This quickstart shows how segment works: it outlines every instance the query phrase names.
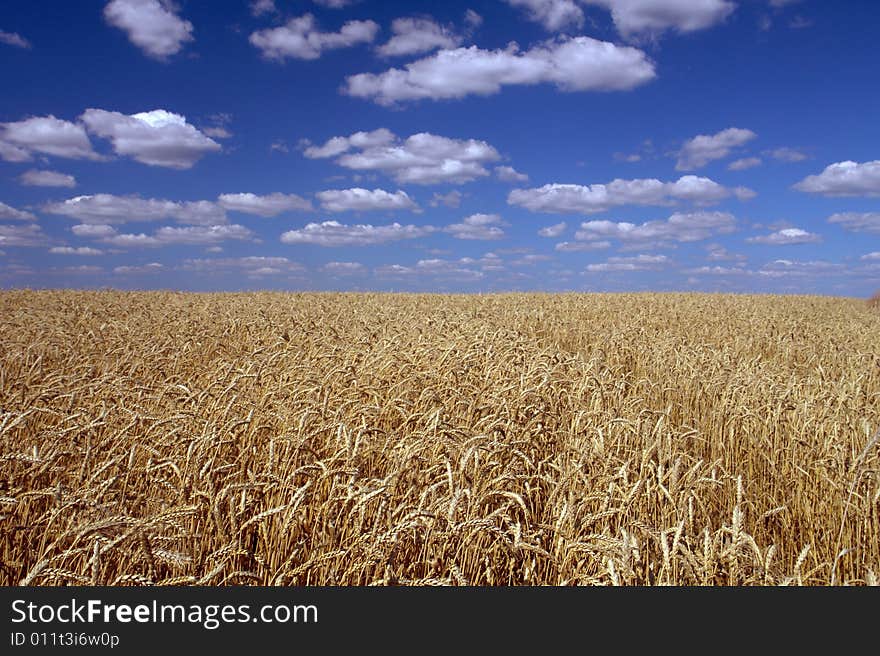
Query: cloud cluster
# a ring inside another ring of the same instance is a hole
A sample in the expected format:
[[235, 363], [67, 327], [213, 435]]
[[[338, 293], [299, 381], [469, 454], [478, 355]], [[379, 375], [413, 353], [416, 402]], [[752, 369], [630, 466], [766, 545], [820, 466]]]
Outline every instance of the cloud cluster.
[[550, 31], [557, 31], [569, 28], [580, 28], [584, 22], [584, 15], [582, 9], [572, 0], [503, 0], [513, 7], [521, 9], [529, 20], [539, 23]]
[[861, 163], [846, 161], [831, 164], [824, 169], [821, 174], [811, 175], [794, 185], [794, 189], [805, 192], [821, 194], [827, 196], [880, 196], [880, 159]]
[[628, 38], [639, 36], [655, 37], [666, 31], [685, 33], [706, 29], [722, 22], [735, 10], [736, 4], [728, 0], [580, 0], [584, 3], [603, 7], [610, 11], [615, 26], [622, 35]]
[[759, 166], [762, 164], [762, 159], [755, 157], [744, 158], [738, 159], [730, 163], [727, 168], [732, 171], [738, 171], [745, 170]]
[[136, 195], [122, 196], [104, 193], [92, 195], [81, 195], [63, 201], [47, 203], [42, 208], [45, 212], [74, 219], [86, 224], [116, 224], [157, 221], [170, 219], [183, 224], [208, 226], [227, 224], [226, 210], [263, 217], [272, 217], [288, 211], [313, 211], [311, 202], [295, 194], [274, 193], [260, 196], [252, 193], [236, 193], [220, 194], [216, 202], [207, 200], [191, 201], [173, 201], [164, 199], [142, 198]]
[[31, 161], [35, 153], [67, 158], [99, 161], [108, 159], [94, 151], [87, 132], [109, 139], [116, 154], [130, 157], [145, 164], [180, 169], [189, 169], [205, 154], [219, 151], [221, 146], [187, 122], [184, 116], [160, 109], [128, 115], [122, 113], [90, 108], [81, 115], [76, 123], [59, 119], [53, 116], [33, 117], [14, 122], [0, 123], [0, 158], [14, 162]]
[[798, 162], [807, 159], [807, 155], [795, 149], [787, 147], [782, 147], [766, 151], [766, 154], [776, 160], [787, 162]]
[[506, 182], [519, 182], [524, 183], [529, 181], [529, 175], [516, 171], [512, 166], [496, 166], [494, 169], [495, 176], [500, 180]]
[[115, 227], [105, 224], [88, 224], [73, 227], [72, 231], [78, 236], [96, 238], [103, 243], [123, 248], [152, 247], [171, 245], [210, 245], [229, 240], [252, 241], [255, 237], [254, 233], [246, 227], [237, 224], [223, 225], [202, 225], [179, 227], [164, 226], [158, 229], [151, 235], [143, 233], [119, 233]]
[[604, 240], [598, 241], [579, 241], [573, 242], [565, 241], [557, 243], [554, 250], [561, 252], [583, 252], [608, 249], [612, 245], [610, 241]]
[[40, 170], [32, 169], [25, 172], [18, 178], [20, 183], [25, 186], [59, 187], [72, 188], [76, 186], [76, 179], [71, 175], [49, 170]]
[[30, 223], [22, 225], [16, 225], [0, 224], [0, 248], [5, 247], [20, 247], [41, 246], [45, 244], [48, 238], [42, 231], [41, 227], [35, 223]]
[[656, 270], [661, 269], [670, 264], [671, 260], [667, 256], [661, 255], [653, 255], [642, 254], [632, 257], [610, 257], [603, 263], [591, 264], [586, 267], [586, 271], [591, 272], [628, 272], [635, 271]]
[[656, 247], [675, 242], [686, 243], [704, 240], [714, 235], [732, 233], [736, 228], [736, 218], [727, 212], [694, 212], [690, 213], [675, 213], [664, 220], [657, 220], [636, 224], [628, 222], [600, 221], [583, 222], [575, 235], [575, 241], [617, 240], [635, 246], [649, 244]]
[[458, 190], [453, 190], [445, 194], [443, 194], [436, 192], [432, 195], [432, 198], [429, 204], [433, 207], [445, 206], [451, 208], [457, 208], [460, 206], [463, 195]]
[[541, 228], [538, 232], [538, 235], [542, 237], [553, 238], [558, 237], [563, 234], [567, 227], [567, 222], [562, 222]]
[[79, 195], [64, 201], [49, 203], [42, 207], [45, 212], [78, 220], [83, 223], [94, 224], [120, 224], [132, 222], [146, 222], [172, 219], [180, 223], [198, 225], [217, 225], [226, 223], [225, 209], [209, 201], [180, 202], [161, 199], [145, 199], [135, 195], [121, 196], [111, 194]]
[[320, 146], [307, 146], [303, 154], [309, 158], [327, 158], [336, 157], [336, 163], [346, 168], [359, 171], [378, 171], [390, 176], [398, 183], [406, 184], [464, 183], [490, 174], [485, 164], [501, 159], [497, 150], [486, 142], [473, 139], [454, 139], [423, 132], [412, 135], [402, 141], [390, 131], [384, 128], [369, 132], [358, 132], [346, 137], [334, 137]]
[[75, 255], [82, 256], [96, 256], [104, 254], [102, 250], [89, 247], [80, 247], [61, 246], [49, 248], [49, 252], [53, 254]]
[[91, 133], [110, 140], [116, 154], [130, 157], [145, 164], [180, 169], [190, 169], [203, 155], [221, 150], [221, 146], [187, 122], [184, 116], [160, 109], [130, 115], [98, 109], [87, 109], [80, 118]]
[[332, 261], [324, 265], [320, 270], [333, 276], [344, 276], [362, 274], [366, 271], [366, 267], [362, 264], [357, 262], [340, 262]]
[[859, 232], [880, 233], [880, 212], [846, 212], [834, 214], [827, 219], [829, 223], [838, 224], [845, 229], [850, 231]]
[[460, 223], [452, 224], [444, 228], [444, 232], [451, 234], [455, 239], [470, 240], [497, 240], [503, 238], [505, 234], [502, 227], [507, 225], [498, 214], [473, 214], [463, 219]]
[[821, 236], [798, 228], [785, 228], [767, 235], [752, 237], [746, 239], [746, 243], [752, 243], [777, 246], [782, 245], [790, 245], [810, 243], [817, 243], [822, 241]]
[[684, 270], [683, 273], [695, 275], [730, 276], [744, 276], [771, 279], [800, 278], [816, 278], [821, 276], [836, 275], [847, 273], [846, 267], [842, 264], [825, 261], [794, 261], [786, 259], [778, 259], [767, 263], [756, 269], [750, 269], [739, 265], [731, 267], [717, 266], [706, 266]]
[[378, 245], [395, 241], [417, 238], [430, 234], [437, 230], [430, 226], [402, 225], [398, 223], [382, 226], [376, 226], [369, 224], [346, 225], [335, 221], [326, 221], [319, 223], [309, 223], [304, 228], [285, 232], [281, 236], [281, 242], [288, 244], [309, 244], [327, 247]]
[[595, 213], [605, 211], [613, 207], [625, 205], [646, 205], [655, 206], [670, 205], [678, 201], [687, 201], [699, 204], [713, 204], [733, 194], [742, 199], [752, 197], [753, 191], [744, 188], [728, 189], [708, 178], [686, 175], [673, 182], [662, 182], [656, 179], [636, 179], [632, 180], [616, 179], [606, 184], [581, 185], [552, 183], [539, 188], [517, 189], [510, 192], [507, 200], [508, 204], [521, 206], [534, 212], [555, 213]]
[[19, 210], [7, 204], [0, 202], [0, 220], [34, 221], [37, 217], [32, 213], [27, 211]]
[[97, 160], [103, 159], [93, 148], [85, 129], [82, 125], [59, 119], [52, 115], [42, 117], [32, 117], [14, 122], [0, 123], [0, 157], [7, 161], [14, 162], [31, 161], [35, 153], [67, 158]]
[[299, 211], [308, 212], [313, 210], [311, 202], [295, 194], [274, 193], [266, 195], [258, 195], [249, 193], [226, 193], [218, 196], [218, 203], [224, 210], [265, 217], [274, 217], [284, 212]]
[[698, 135], [685, 142], [678, 154], [678, 160], [676, 164], [676, 170], [683, 171], [695, 170], [704, 166], [712, 161], [726, 157], [730, 154], [731, 150], [753, 140], [757, 135], [751, 130], [733, 127], [721, 131], [713, 135]]
[[420, 211], [419, 207], [406, 192], [399, 190], [393, 193], [379, 188], [371, 190], [360, 188], [353, 188], [349, 189], [321, 191], [315, 194], [324, 210], [331, 212], [360, 211], [370, 211], [383, 210], [390, 211], [401, 210]]
[[706, 245], [707, 254], [706, 259], [710, 261], [743, 261], [747, 259], [744, 255], [729, 252], [725, 247], [716, 243]]
[[552, 84], [562, 91], [607, 91], [628, 90], [650, 81], [656, 76], [653, 64], [641, 50], [581, 36], [574, 38], [561, 37], [523, 52], [513, 43], [503, 50], [484, 50], [475, 46], [442, 50], [431, 56], [407, 64], [404, 69], [392, 68], [380, 74], [365, 73], [349, 76], [346, 80], [345, 93], [387, 106], [422, 99], [455, 99], [474, 94], [486, 96], [498, 93], [503, 86], [520, 85]]
[[192, 41], [193, 24], [179, 17], [173, 4], [167, 0], [111, 0], [104, 8], [104, 18], [111, 25], [120, 29], [126, 33], [130, 41], [147, 55], [155, 59], [164, 60], [180, 51], [185, 43]]
[[377, 267], [374, 272], [378, 277], [387, 278], [408, 278], [423, 277], [466, 282], [484, 279], [486, 272], [503, 270], [503, 265], [500, 258], [492, 253], [487, 253], [481, 258], [464, 257], [457, 260], [450, 260], [438, 258], [420, 260], [413, 266], [407, 266], [396, 264]]
[[138, 275], [159, 273], [165, 270], [165, 266], [160, 263], [156, 262], [152, 262], [144, 265], [128, 265], [118, 266], [113, 269], [113, 273], [121, 275]]
[[349, 47], [374, 41], [380, 26], [372, 20], [354, 20], [346, 22], [338, 32], [321, 32], [312, 14], [306, 14], [300, 17], [291, 19], [283, 26], [256, 31], [249, 36], [250, 43], [261, 51], [267, 59], [282, 60], [289, 58], [308, 60], [318, 59], [325, 51]]
[[449, 28], [441, 25], [429, 18], [399, 18], [392, 21], [391, 28], [394, 36], [386, 43], [377, 48], [377, 53], [384, 57], [412, 55], [431, 51], [439, 48], [444, 49], [454, 48], [460, 45], [462, 41], [462, 37]]
[[17, 33], [13, 33], [0, 30], [0, 43], [20, 48], [27, 49], [31, 48], [31, 45], [29, 41]]
[[288, 274], [302, 273], [306, 269], [302, 264], [292, 261], [285, 257], [271, 256], [246, 256], [237, 258], [194, 258], [185, 260], [180, 268], [186, 271], [205, 274], [213, 274], [227, 272], [239, 272], [249, 278], [258, 278]]

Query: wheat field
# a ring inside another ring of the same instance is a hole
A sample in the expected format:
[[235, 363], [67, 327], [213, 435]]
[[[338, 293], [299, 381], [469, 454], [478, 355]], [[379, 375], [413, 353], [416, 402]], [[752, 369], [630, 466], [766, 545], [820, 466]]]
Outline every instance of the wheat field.
[[880, 313], [862, 300], [824, 297], [678, 294], [450, 295], [18, 291], [0, 292], [0, 585], [53, 585], [854, 585], [877, 584], [880, 557]]

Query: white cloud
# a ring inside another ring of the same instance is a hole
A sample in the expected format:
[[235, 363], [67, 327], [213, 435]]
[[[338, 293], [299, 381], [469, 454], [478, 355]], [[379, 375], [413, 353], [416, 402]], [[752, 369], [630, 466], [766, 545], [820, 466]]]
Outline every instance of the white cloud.
[[283, 60], [287, 57], [306, 60], [317, 59], [327, 50], [350, 47], [359, 44], [373, 42], [379, 30], [379, 25], [371, 20], [362, 21], [356, 20], [346, 22], [338, 32], [320, 32], [312, 14], [306, 14], [300, 17], [292, 19], [282, 26], [258, 31], [251, 34], [250, 43], [259, 49], [267, 59]]
[[736, 9], [736, 4], [727, 0], [581, 0], [586, 3], [601, 6], [611, 11], [613, 21], [618, 31], [627, 38], [640, 35], [657, 36], [668, 30], [685, 33], [706, 29], [724, 21]]
[[880, 233], [880, 212], [869, 212], [863, 213], [853, 212], [835, 213], [828, 218], [828, 222], [839, 224], [845, 229], [851, 231], [859, 232]]
[[244, 226], [234, 224], [230, 225], [224, 225], [173, 227], [166, 226], [158, 229], [154, 235], [160, 242], [170, 244], [209, 244], [229, 240], [252, 240], [254, 236], [253, 232]]
[[512, 167], [508, 166], [495, 166], [494, 171], [496, 176], [499, 180], [507, 182], [528, 182], [529, 178], [528, 174], [521, 173], [517, 171]]
[[748, 142], [758, 136], [751, 130], [733, 127], [721, 131], [713, 135], [699, 135], [685, 142], [678, 154], [678, 159], [675, 170], [684, 171], [700, 168], [712, 161], [726, 157], [730, 154], [731, 150]]
[[729, 252], [726, 248], [719, 244], [710, 244], [706, 246], [707, 252], [707, 259], [711, 261], [746, 261], [746, 256]]
[[744, 158], [738, 159], [730, 163], [727, 168], [732, 171], [738, 171], [745, 170], [759, 166], [762, 164], [762, 159], [755, 157]]
[[605, 211], [613, 207], [625, 205], [651, 205], [655, 206], [670, 205], [678, 201], [688, 201], [700, 204], [710, 204], [721, 200], [735, 193], [708, 178], [687, 175], [674, 182], [662, 182], [656, 179], [638, 179], [630, 180], [616, 179], [606, 184], [581, 185], [552, 183], [538, 188], [512, 190], [508, 195], [507, 204], [522, 206], [534, 212], [557, 213], [593, 213]]
[[53, 247], [49, 249], [49, 252], [55, 254], [61, 254], [85, 256], [96, 256], [104, 254], [101, 250], [89, 247], [74, 247], [65, 246], [61, 247]]
[[437, 207], [441, 205], [452, 208], [457, 208], [460, 206], [463, 195], [458, 190], [454, 190], [442, 195], [436, 191], [433, 195], [430, 204], [433, 207]]
[[34, 223], [20, 225], [12, 225], [0, 224], [0, 247], [35, 246], [40, 246], [44, 245], [47, 239], [40, 226]]
[[532, 266], [542, 262], [550, 261], [554, 259], [553, 256], [541, 254], [527, 254], [511, 262], [511, 265], [516, 266]]
[[410, 63], [403, 69], [392, 68], [380, 74], [362, 73], [346, 78], [345, 94], [370, 99], [381, 105], [394, 105], [403, 101], [462, 98], [470, 94], [485, 95], [497, 94], [505, 85], [532, 85], [551, 82], [559, 89], [566, 92], [628, 90], [652, 80], [656, 76], [653, 64], [642, 51], [582, 36], [574, 38], [563, 37], [522, 52], [514, 42], [503, 50], [483, 50], [475, 46], [440, 51], [431, 56]]
[[366, 267], [362, 264], [357, 262], [329, 262], [322, 267], [322, 270], [326, 273], [336, 276], [340, 276], [360, 274], [366, 271]]
[[353, 5], [361, 0], [314, 0], [315, 3], [321, 6], [332, 9], [341, 9]]
[[0, 43], [25, 49], [31, 48], [31, 45], [29, 41], [17, 33], [13, 33], [0, 30]]
[[180, 268], [187, 271], [210, 274], [228, 271], [237, 271], [250, 278], [259, 278], [270, 276], [304, 272], [305, 268], [300, 263], [292, 261], [285, 257], [271, 256], [247, 256], [236, 258], [204, 258], [188, 259], [184, 261]]
[[375, 269], [375, 274], [380, 277], [391, 278], [427, 277], [463, 281], [473, 281], [483, 279], [485, 275], [479, 268], [480, 261], [472, 258], [462, 258], [458, 260], [448, 260], [436, 258], [420, 260], [413, 266], [403, 266], [397, 264], [382, 266]]
[[475, 11], [471, 9], [467, 9], [465, 12], [464, 17], [465, 24], [471, 29], [475, 29], [479, 27], [483, 23], [483, 19], [481, 15]]
[[115, 234], [100, 240], [104, 243], [123, 248], [130, 248], [153, 247], [161, 246], [162, 242], [154, 236], [148, 235], [144, 233], [125, 233], [121, 234]]
[[347, 137], [333, 137], [321, 146], [312, 146], [307, 140], [303, 143], [307, 145], [303, 153], [307, 158], [328, 158], [337, 156], [354, 149], [369, 149], [388, 145], [397, 141], [397, 135], [385, 128], [379, 128], [370, 132], [359, 131]]
[[786, 228], [767, 235], [752, 237], [746, 239], [746, 243], [753, 243], [769, 245], [789, 245], [809, 243], [817, 243], [822, 241], [821, 236], [798, 228]]
[[32, 158], [32, 154], [25, 149], [19, 147], [0, 139], [0, 159], [11, 162], [21, 162], [30, 161]]
[[[160, 227], [153, 235], [142, 233], [119, 233], [111, 226], [102, 225], [98, 226], [76, 226], [71, 230], [79, 236], [100, 237], [100, 242], [124, 248], [145, 247], [156, 247], [166, 245], [207, 245], [229, 240], [252, 241], [254, 237], [254, 233], [244, 226], [234, 224], [228, 225], [173, 227]], [[92, 228], [84, 231], [83, 228]]]
[[267, 14], [273, 14], [277, 12], [277, 8], [275, 4], [274, 0], [253, 0], [250, 4], [250, 10], [252, 15], [258, 17]]
[[543, 228], [538, 231], [538, 235], [542, 237], [555, 238], [563, 234], [567, 227], [567, 222], [560, 222]]
[[542, 24], [547, 30], [556, 31], [570, 27], [575, 28], [581, 27], [584, 22], [584, 14], [580, 7], [572, 0], [504, 0], [507, 4], [523, 10], [529, 20]]
[[184, 224], [203, 225], [218, 225], [226, 222], [225, 210], [218, 205], [209, 201], [179, 202], [161, 199], [144, 199], [137, 196], [118, 196], [110, 194], [81, 195], [59, 202], [45, 204], [42, 210], [46, 212], [79, 220], [83, 223], [102, 224], [120, 224], [130, 222], [156, 221], [170, 218]]
[[178, 53], [186, 42], [193, 41], [193, 24], [177, 16], [177, 11], [173, 4], [167, 0], [112, 0], [105, 6], [104, 13], [105, 20], [111, 25], [124, 31], [131, 42], [149, 56], [161, 60]]
[[36, 216], [30, 212], [19, 210], [0, 201], [0, 220], [18, 220], [31, 221], [36, 220]]
[[742, 186], [738, 186], [734, 188], [733, 187], [732, 192], [735, 197], [741, 201], [746, 201], [752, 199], [757, 196], [757, 192], [749, 188]]
[[184, 116], [160, 109], [129, 115], [97, 109], [87, 109], [80, 118], [92, 133], [110, 140], [116, 154], [131, 157], [144, 164], [180, 169], [189, 169], [204, 155], [221, 150], [221, 146], [187, 122]]
[[49, 170], [39, 170], [31, 169], [19, 176], [19, 180], [22, 185], [29, 186], [58, 187], [72, 188], [76, 186], [76, 179], [71, 175]]
[[99, 160], [104, 158], [95, 153], [83, 126], [56, 118], [52, 115], [44, 117], [33, 117], [16, 122], [0, 123], [0, 155], [7, 161], [19, 162], [31, 160], [34, 152], [63, 158]]
[[350, 188], [352, 189], [322, 191], [315, 194], [324, 209], [330, 212], [362, 211], [385, 210], [389, 211], [400, 210], [421, 211], [419, 207], [406, 192], [399, 190], [393, 193], [380, 189], [369, 190], [361, 188]]
[[141, 266], [129, 265], [114, 267], [113, 272], [120, 275], [145, 274], [157, 273], [162, 272], [165, 268], [161, 263], [153, 262]]
[[212, 127], [202, 128], [202, 133], [207, 136], [213, 138], [217, 138], [224, 139], [232, 137], [233, 135], [229, 130], [224, 127], [220, 126], [216, 126]]
[[623, 242], [636, 244], [649, 242], [656, 247], [671, 242], [693, 242], [707, 239], [713, 235], [733, 232], [736, 227], [736, 220], [733, 215], [723, 212], [694, 212], [692, 213], [675, 213], [665, 220], [658, 220], [637, 224], [626, 222], [600, 221], [583, 222], [575, 235], [576, 241], [582, 241], [615, 239]]
[[308, 212], [313, 210], [311, 202], [295, 194], [284, 194], [278, 192], [262, 196], [251, 193], [230, 193], [218, 195], [218, 204], [226, 210], [265, 217], [273, 217], [284, 212], [293, 211], [301, 211]]
[[794, 189], [805, 192], [821, 194], [827, 196], [880, 196], [880, 159], [868, 162], [860, 163], [852, 161], [845, 161], [831, 164], [824, 169], [822, 173], [809, 176], [794, 185]]
[[398, 18], [393, 21], [391, 27], [394, 36], [386, 43], [376, 49], [379, 55], [387, 57], [419, 54], [441, 48], [445, 49], [454, 48], [461, 44], [462, 38], [447, 27], [440, 25], [431, 18]]
[[87, 274], [85, 275], [102, 273], [104, 270], [102, 267], [94, 265], [80, 265], [76, 266], [68, 266], [63, 268], [63, 271], [67, 273], [80, 274]]
[[495, 240], [503, 238], [505, 234], [501, 226], [507, 225], [498, 214], [473, 214], [463, 219], [460, 223], [452, 224], [444, 228], [444, 232], [451, 234], [454, 238], [466, 240]]
[[555, 250], [562, 252], [581, 252], [608, 249], [612, 246], [611, 242], [606, 240], [600, 241], [592, 241], [570, 242], [566, 241], [555, 244]]
[[773, 278], [792, 277], [811, 277], [831, 275], [843, 273], [846, 269], [844, 265], [825, 261], [808, 261], [804, 262], [779, 259], [762, 266], [756, 273], [761, 276]]
[[72, 227], [71, 230], [76, 236], [87, 238], [94, 238], [98, 239], [112, 236], [116, 234], [116, 230], [113, 226], [106, 224], [80, 224]]
[[764, 152], [769, 156], [779, 161], [792, 162], [797, 162], [807, 159], [807, 155], [795, 149], [787, 147], [781, 147]]
[[876, 251], [864, 255], [860, 257], [860, 260], [865, 261], [880, 261], [880, 251]]
[[607, 259], [605, 263], [591, 264], [586, 267], [586, 271], [591, 272], [628, 271], [657, 270], [669, 265], [671, 261], [667, 256], [661, 255], [651, 255], [642, 254], [632, 257], [612, 257]]
[[281, 242], [288, 244], [313, 244], [327, 247], [376, 245], [400, 240], [418, 238], [435, 232], [435, 228], [431, 226], [403, 225], [396, 223], [384, 226], [375, 226], [368, 224], [345, 225], [335, 221], [327, 221], [319, 223], [309, 223], [302, 229], [287, 231], [281, 235]]
[[686, 269], [682, 272], [689, 274], [700, 275], [714, 275], [719, 276], [742, 275], [752, 275], [755, 273], [751, 271], [738, 266], [736, 267], [710, 266], [704, 266], [696, 268]]
[[[406, 184], [464, 183], [490, 174], [484, 164], [501, 158], [496, 149], [484, 141], [454, 139], [426, 133], [415, 134], [402, 141], [388, 130], [380, 129], [370, 133], [359, 132], [347, 137], [334, 137], [321, 146], [305, 148], [304, 155], [311, 158], [324, 158], [337, 156], [336, 163], [346, 168], [361, 171], [380, 171], [391, 176], [397, 183]], [[348, 152], [356, 148], [359, 152]]]

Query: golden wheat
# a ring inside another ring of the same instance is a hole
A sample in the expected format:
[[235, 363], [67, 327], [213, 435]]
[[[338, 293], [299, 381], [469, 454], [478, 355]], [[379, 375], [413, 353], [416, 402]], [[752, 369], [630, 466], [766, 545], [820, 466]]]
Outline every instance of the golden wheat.
[[880, 316], [860, 301], [836, 298], [666, 294], [445, 296], [441, 295], [9, 291], [0, 296], [0, 585], [212, 585], [687, 585], [876, 584], [880, 563], [880, 456], [875, 433], [880, 422]]

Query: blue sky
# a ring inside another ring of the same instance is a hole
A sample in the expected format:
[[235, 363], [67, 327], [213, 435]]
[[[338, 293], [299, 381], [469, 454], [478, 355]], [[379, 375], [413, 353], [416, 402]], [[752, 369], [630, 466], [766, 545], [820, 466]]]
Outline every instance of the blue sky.
[[357, 0], [127, 0], [68, 2], [6, 0], [0, 10], [0, 69], [5, 88], [0, 107], [0, 286], [194, 290], [597, 291], [677, 290], [870, 295], [880, 287], [880, 86], [877, 82], [879, 5], [872, 1], [764, 0], [480, 0], [442, 3]]

